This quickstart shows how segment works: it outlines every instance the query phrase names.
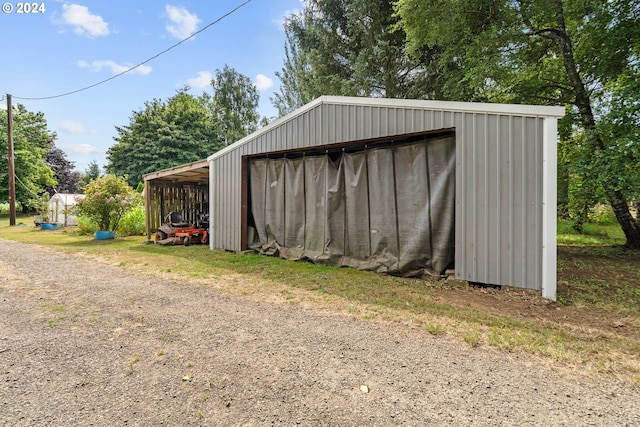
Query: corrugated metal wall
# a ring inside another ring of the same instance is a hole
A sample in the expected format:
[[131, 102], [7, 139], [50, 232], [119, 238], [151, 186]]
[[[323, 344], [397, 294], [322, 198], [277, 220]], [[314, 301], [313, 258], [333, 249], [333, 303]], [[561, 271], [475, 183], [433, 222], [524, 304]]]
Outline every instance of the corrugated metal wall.
[[499, 115], [459, 113], [461, 117], [456, 119], [457, 161], [456, 168], [456, 276], [463, 280], [491, 284], [508, 285], [541, 290], [542, 195], [542, 136], [543, 119]]
[[456, 277], [466, 281], [541, 289], [542, 223], [542, 151], [544, 118], [515, 115], [358, 105], [320, 103], [314, 107], [250, 139], [211, 159], [210, 167], [213, 212], [211, 222], [213, 247], [236, 251], [241, 249], [241, 230], [242, 156], [413, 133], [455, 127], [456, 144]]

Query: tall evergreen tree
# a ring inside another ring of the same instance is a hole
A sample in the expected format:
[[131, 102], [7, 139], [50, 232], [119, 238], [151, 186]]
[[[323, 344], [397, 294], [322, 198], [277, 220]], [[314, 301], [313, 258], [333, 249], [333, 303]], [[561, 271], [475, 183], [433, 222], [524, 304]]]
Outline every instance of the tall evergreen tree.
[[86, 169], [83, 177], [86, 182], [87, 183], [96, 179], [102, 176], [101, 172], [100, 167], [97, 162], [98, 161], [92, 160], [88, 165]]
[[281, 91], [273, 96], [272, 102], [281, 115], [301, 106], [320, 95], [375, 96], [397, 98], [447, 98], [447, 94], [442, 91], [435, 64], [439, 57], [439, 49], [435, 47], [424, 47], [417, 56], [408, 56], [404, 32], [398, 25], [398, 18], [394, 15], [393, 2], [388, 0], [307, 0], [303, 10], [288, 17], [285, 23], [287, 37], [284, 67], [278, 74], [281, 80]]
[[88, 165], [84, 172], [81, 175], [81, 183], [80, 185], [83, 190], [88, 184], [92, 181], [102, 176], [100, 167], [96, 161], [92, 160]]

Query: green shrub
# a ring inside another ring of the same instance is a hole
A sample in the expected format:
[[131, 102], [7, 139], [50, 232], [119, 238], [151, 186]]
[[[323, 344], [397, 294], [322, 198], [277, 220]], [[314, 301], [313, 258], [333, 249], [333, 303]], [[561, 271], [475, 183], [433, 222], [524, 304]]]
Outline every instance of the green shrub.
[[118, 233], [123, 236], [132, 235], [144, 235], [146, 231], [145, 216], [145, 212], [144, 207], [140, 204], [132, 209], [123, 216], [118, 225]]
[[126, 177], [120, 177], [113, 175], [107, 175], [107, 176], [95, 179], [88, 184], [84, 190], [84, 199], [78, 202], [76, 209], [79, 216], [83, 216], [89, 218], [99, 226], [99, 230], [106, 231], [114, 231], [118, 229], [119, 222], [127, 212], [140, 203], [140, 195], [127, 184]]
[[[9, 215], [10, 211], [10, 206], [8, 202], [0, 202], [0, 215]], [[17, 213], [22, 211], [22, 206], [19, 201], [16, 204], [16, 209]]]
[[87, 217], [81, 216], [77, 216], [77, 227], [76, 231], [82, 235], [87, 235], [92, 234], [99, 230], [98, 224], [91, 219]]

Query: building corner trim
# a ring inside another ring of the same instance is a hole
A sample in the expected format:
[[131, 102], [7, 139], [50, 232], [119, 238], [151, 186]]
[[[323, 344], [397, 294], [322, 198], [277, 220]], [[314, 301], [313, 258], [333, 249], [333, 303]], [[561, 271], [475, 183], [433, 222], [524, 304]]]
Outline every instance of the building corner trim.
[[557, 224], [557, 149], [558, 131], [557, 118], [553, 117], [544, 118], [543, 131], [543, 179], [542, 200], [543, 204], [542, 239], [542, 297], [555, 301], [557, 288], [557, 246], [556, 242]]

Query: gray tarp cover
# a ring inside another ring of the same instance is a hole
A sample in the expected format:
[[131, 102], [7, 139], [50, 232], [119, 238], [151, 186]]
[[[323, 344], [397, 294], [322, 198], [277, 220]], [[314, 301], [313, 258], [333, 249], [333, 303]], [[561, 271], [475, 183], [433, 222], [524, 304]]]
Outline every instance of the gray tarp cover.
[[344, 153], [334, 162], [328, 155], [306, 156], [295, 158], [264, 158], [250, 160], [250, 182], [251, 212], [255, 228], [250, 227], [249, 246], [262, 253], [290, 259], [307, 259], [318, 263], [348, 266], [396, 275], [414, 276], [426, 273], [439, 275], [452, 266], [454, 258], [455, 142], [453, 136], [426, 140], [411, 144], [364, 150], [354, 153]]

